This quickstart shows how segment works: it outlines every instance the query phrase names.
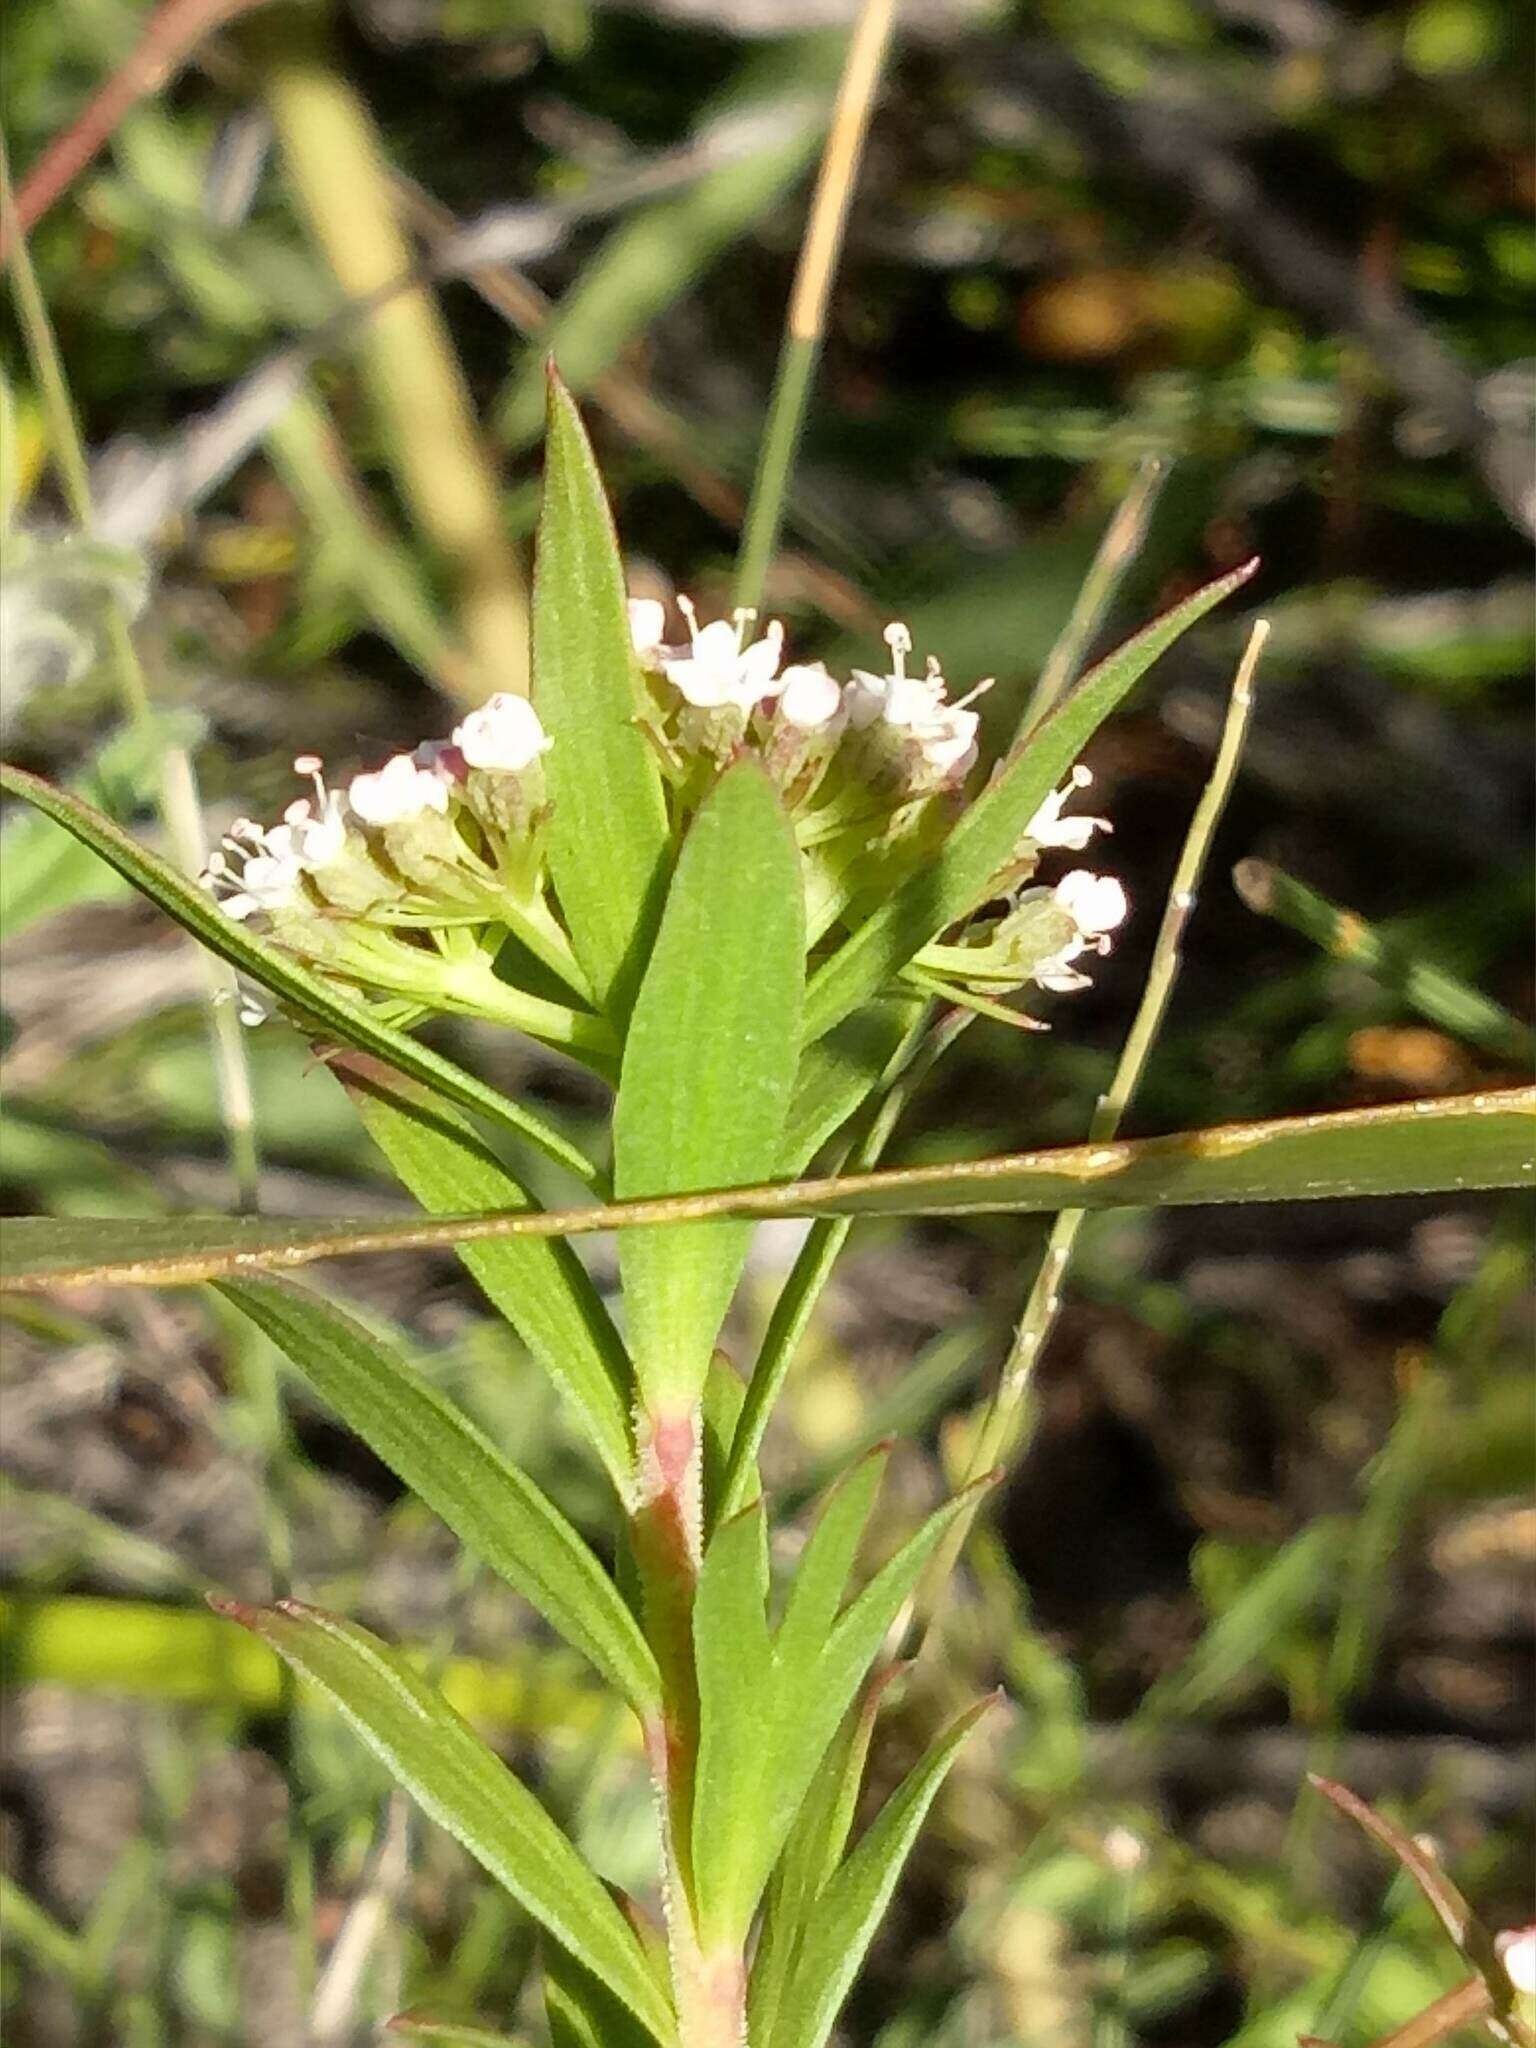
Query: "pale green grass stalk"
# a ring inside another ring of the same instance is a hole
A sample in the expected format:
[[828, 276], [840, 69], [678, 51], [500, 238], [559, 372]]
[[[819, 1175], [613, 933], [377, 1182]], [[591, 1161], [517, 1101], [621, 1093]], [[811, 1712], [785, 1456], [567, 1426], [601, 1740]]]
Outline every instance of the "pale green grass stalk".
[[734, 587], [734, 603], [741, 608], [758, 607], [777, 547], [787, 492], [824, 331], [831, 285], [842, 244], [848, 211], [892, 27], [896, 0], [864, 0], [849, 46], [796, 273], [781, 350], [747, 510]]
[[1019, 724], [1020, 735], [1028, 732], [1046, 715], [1077, 678], [1086, 653], [1105, 618], [1124, 577], [1140, 551], [1168, 470], [1167, 463], [1154, 459], [1143, 464], [1110, 521], [1064, 625], [1032, 689]]
[[413, 266], [375, 125], [365, 103], [337, 68], [320, 11], [286, 6], [249, 24], [242, 39], [278, 132], [299, 208], [342, 289], [352, 300], [381, 299], [357, 341], [361, 367], [401, 490], [423, 537], [447, 565], [454, 581], [463, 636], [474, 669], [472, 695], [504, 690], [526, 694], [529, 686], [529, 611], [521, 569], [504, 534], [497, 484], [474, 421], [464, 380], [436, 301], [425, 287], [392, 293]]
[[1480, 991], [1373, 928], [1360, 914], [1335, 904], [1271, 864], [1256, 858], [1239, 862], [1233, 872], [1234, 887], [1248, 908], [1291, 928], [1339, 963], [1355, 967], [1401, 997], [1403, 1002], [1440, 1029], [1497, 1057], [1515, 1059], [1528, 1066], [1536, 1052], [1536, 1036], [1521, 1020]]
[[[1267, 621], [1256, 622], [1236, 674], [1217, 755], [1182, 848], [1168, 896], [1141, 998], [1108, 1089], [1100, 1098], [1089, 1121], [1088, 1143], [1107, 1144], [1114, 1140], [1145, 1067], [1163, 1019], [1181, 961], [1183, 942], [1212, 840], [1234, 781], [1251, 710], [1253, 677], [1270, 628]], [[1075, 1242], [1087, 1212], [1072, 1208], [1057, 1215], [996, 1389], [972, 1437], [967, 1482], [1011, 1459], [1023, 1434], [1035, 1366], [1054, 1327]], [[918, 1614], [931, 1617], [938, 1594], [963, 1548], [970, 1517], [961, 1517], [935, 1557], [917, 1603]]]
[[[0, 138], [0, 216], [10, 245], [13, 294], [38, 383], [54, 459], [65, 499], [78, 526], [89, 532], [93, 523], [93, 505], [85, 449], [44, 298], [16, 214], [7, 156]], [[209, 1033], [230, 1167], [238, 1209], [252, 1213], [258, 1205], [260, 1166], [252, 1088], [233, 971], [199, 947], [198, 954], [208, 998]], [[206, 846], [194, 770], [185, 749], [167, 745], [160, 758], [160, 811], [176, 862], [194, 876], [204, 864]], [[152, 711], [149, 687], [128, 622], [115, 605], [107, 607], [105, 626], [110, 662], [125, 718], [147, 726]]]

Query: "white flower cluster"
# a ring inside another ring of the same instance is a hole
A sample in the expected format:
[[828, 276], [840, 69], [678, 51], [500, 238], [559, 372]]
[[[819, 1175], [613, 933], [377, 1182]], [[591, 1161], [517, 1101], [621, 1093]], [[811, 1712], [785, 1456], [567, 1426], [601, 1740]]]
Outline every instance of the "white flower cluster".
[[880, 675], [856, 668], [846, 684], [839, 684], [822, 662], [781, 666], [784, 634], [778, 621], [769, 622], [760, 639], [749, 638], [756, 616], [747, 610], [700, 627], [691, 601], [677, 599], [689, 629], [689, 645], [675, 648], [664, 645], [665, 608], [653, 598], [630, 601], [631, 636], [642, 664], [674, 686], [688, 706], [705, 713], [733, 712], [742, 723], [770, 705], [774, 721], [796, 733], [834, 739], [845, 727], [859, 733], [879, 726], [901, 744], [915, 785], [956, 784], [976, 761], [979, 719], [969, 706], [990, 684], [985, 681], [956, 703], [948, 702], [947, 683], [936, 660], [930, 656], [923, 676], [909, 676], [905, 666], [913, 645], [909, 629], [894, 621], [883, 634], [891, 655], [891, 671]]
[[[565, 931], [544, 865], [545, 794], [540, 759], [552, 743], [527, 699], [500, 693], [462, 719], [446, 742], [427, 742], [329, 789], [317, 756], [300, 755], [293, 767], [313, 784], [270, 828], [238, 819], [202, 877], [233, 920], [258, 918], [279, 944], [404, 1025], [445, 1008], [513, 1023], [610, 1071], [618, 1050]], [[663, 645], [664, 608], [650, 599], [630, 603], [630, 628], [647, 683], [641, 722], [657, 750], [679, 839], [722, 764], [744, 748], [756, 751], [781, 791], [801, 852], [810, 948], [854, 928], [943, 845], [961, 782], [977, 756], [976, 689], [953, 703], [937, 661], [911, 674], [912, 635], [898, 622], [886, 628], [887, 672], [856, 670], [842, 683], [821, 662], [785, 664], [783, 628], [773, 622], [754, 638], [751, 613], [702, 625], [685, 598], [686, 645]], [[1028, 887], [1043, 853], [1084, 849], [1109, 821], [1065, 808], [1092, 780], [1080, 766], [1031, 819], [997, 892], [1005, 909], [927, 947], [902, 972], [907, 985], [982, 1009], [1026, 985], [1064, 993], [1087, 985], [1080, 962], [1106, 953], [1128, 907], [1119, 882], [1078, 867], [1049, 887]], [[531, 954], [544, 972], [535, 980], [519, 973]]]
[[325, 788], [320, 758], [307, 754], [294, 760], [295, 773], [313, 778], [315, 796], [289, 804], [279, 825], [264, 829], [249, 819], [238, 819], [208, 863], [202, 880], [221, 898], [225, 913], [238, 920], [295, 906], [302, 899], [304, 878], [338, 865], [347, 849], [349, 819], [366, 828], [400, 827], [431, 814], [447, 816], [453, 791], [466, 783], [471, 770], [519, 775], [551, 745], [532, 706], [522, 697], [499, 692], [457, 726], [449, 743], [426, 742], [412, 753], [394, 755], [377, 770], [353, 776], [344, 793]]

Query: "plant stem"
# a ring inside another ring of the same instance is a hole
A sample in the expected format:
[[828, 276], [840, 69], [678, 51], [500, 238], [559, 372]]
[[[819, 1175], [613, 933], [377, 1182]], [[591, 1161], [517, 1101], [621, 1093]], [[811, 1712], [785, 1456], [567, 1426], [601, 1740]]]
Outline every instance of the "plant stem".
[[1051, 649], [1027, 701], [1018, 728], [1021, 737], [1035, 727], [1077, 678], [1085, 653], [1100, 627], [1124, 576], [1139, 553], [1168, 470], [1166, 464], [1155, 457], [1142, 464], [1107, 527], [1066, 622]]
[[[1255, 623], [1236, 674], [1216, 758], [1181, 849], [1140, 1000], [1108, 1089], [1100, 1098], [1089, 1121], [1088, 1144], [1107, 1144], [1116, 1137], [1161, 1025], [1181, 961], [1182, 944], [1212, 840], [1233, 784], [1252, 705], [1252, 680], [1270, 629], [1267, 620]], [[1070, 1209], [1058, 1212], [997, 1387], [973, 1437], [966, 1478], [967, 1484], [1014, 1455], [1023, 1432], [1035, 1366], [1054, 1326], [1074, 1245], [1087, 1211]], [[931, 1562], [917, 1597], [916, 1612], [931, 1624], [939, 1592], [963, 1548], [975, 1510], [959, 1516]]]
[[824, 331], [830, 289], [893, 20], [895, 0], [865, 0], [850, 41], [796, 273], [770, 405], [749, 500], [734, 587], [734, 604], [748, 609], [759, 606], [782, 523], [785, 498]]

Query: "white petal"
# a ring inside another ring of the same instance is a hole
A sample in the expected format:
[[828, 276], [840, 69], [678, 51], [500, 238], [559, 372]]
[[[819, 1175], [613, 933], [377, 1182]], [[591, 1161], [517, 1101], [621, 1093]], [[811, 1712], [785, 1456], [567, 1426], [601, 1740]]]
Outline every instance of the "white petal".
[[845, 693], [850, 725], [857, 731], [866, 728], [879, 719], [885, 702], [888, 679], [862, 670], [854, 669]]
[[665, 607], [657, 600], [649, 598], [628, 600], [628, 616], [631, 639], [636, 653], [642, 662], [655, 655], [662, 643], [662, 636], [665, 629]]
[[395, 755], [379, 771], [354, 777], [349, 787], [348, 800], [355, 815], [365, 823], [379, 827], [404, 822], [429, 810], [446, 812], [449, 800], [447, 787], [432, 771], [420, 769], [409, 755]]
[[454, 729], [453, 741], [470, 767], [497, 772], [521, 772], [551, 744], [534, 709], [526, 698], [510, 693], [496, 693]]
[[1536, 1995], [1536, 1926], [1502, 1932], [1495, 1937], [1495, 1945], [1507, 1974], [1515, 1989], [1526, 1995]]
[[1061, 879], [1054, 892], [1055, 901], [1073, 920], [1081, 932], [1087, 936], [1096, 936], [1115, 930], [1128, 915], [1128, 902], [1122, 884], [1114, 877], [1097, 875], [1085, 870], [1073, 870]]
[[817, 731], [831, 724], [842, 708], [843, 696], [841, 688], [822, 663], [792, 665], [783, 672], [777, 712], [785, 722], [803, 731]]

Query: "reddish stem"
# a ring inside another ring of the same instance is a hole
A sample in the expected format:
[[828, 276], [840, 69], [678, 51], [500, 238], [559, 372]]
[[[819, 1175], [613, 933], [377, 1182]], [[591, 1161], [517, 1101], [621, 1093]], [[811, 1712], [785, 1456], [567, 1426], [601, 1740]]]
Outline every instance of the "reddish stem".
[[[162, 0], [147, 22], [138, 45], [117, 71], [110, 76], [76, 119], [50, 141], [16, 192], [16, 212], [23, 233], [42, 217], [63, 195], [103, 149], [132, 106], [170, 81], [204, 37], [231, 19], [262, 4], [266, 0]], [[8, 239], [0, 226], [0, 266], [9, 258]]]

